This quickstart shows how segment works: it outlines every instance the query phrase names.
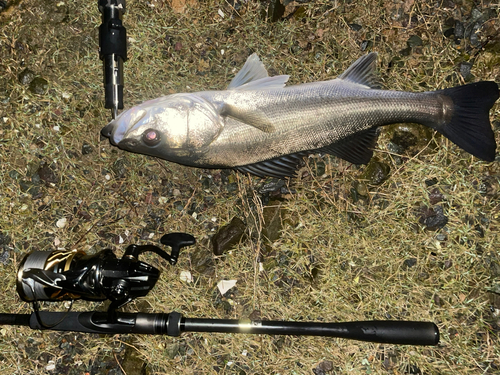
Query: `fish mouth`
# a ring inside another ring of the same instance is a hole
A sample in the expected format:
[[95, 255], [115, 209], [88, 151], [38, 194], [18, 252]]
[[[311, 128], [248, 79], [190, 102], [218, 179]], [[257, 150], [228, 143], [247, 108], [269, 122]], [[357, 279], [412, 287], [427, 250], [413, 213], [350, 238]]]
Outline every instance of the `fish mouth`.
[[133, 151], [135, 147], [136, 147], [139, 145], [139, 141], [138, 141], [134, 139], [128, 138], [120, 141], [117, 145], [120, 149], [128, 150], [129, 151]]
[[142, 109], [138, 110], [133, 108], [123, 112], [115, 119], [110, 122], [101, 130], [101, 134], [109, 139], [111, 144], [116, 146], [120, 144], [128, 133], [134, 130], [141, 125], [140, 121], [146, 116], [147, 113], [148, 112]]
[[101, 130], [101, 135], [105, 137], [110, 139], [110, 142], [114, 144], [113, 140], [112, 139], [112, 133], [115, 127], [115, 125], [113, 121], [112, 121]]

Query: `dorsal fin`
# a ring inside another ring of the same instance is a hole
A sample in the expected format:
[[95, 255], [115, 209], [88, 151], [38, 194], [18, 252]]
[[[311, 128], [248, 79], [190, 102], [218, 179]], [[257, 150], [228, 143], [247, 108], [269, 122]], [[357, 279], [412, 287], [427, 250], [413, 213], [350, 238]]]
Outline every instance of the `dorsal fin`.
[[[256, 53], [249, 56], [241, 70], [239, 71], [229, 85], [227, 90], [238, 90], [236, 91], [254, 90], [280, 89], [284, 87], [289, 77], [288, 75], [284, 75], [269, 77], [267, 71], [262, 63]], [[275, 131], [275, 127], [265, 113], [258, 109], [240, 104], [236, 105], [232, 104], [224, 103], [221, 107], [221, 114], [232, 117], [246, 124], [254, 127], [264, 132], [271, 133]]]
[[269, 77], [268, 73], [266, 69], [256, 53], [254, 53], [248, 57], [244, 65], [229, 84], [228, 89], [249, 90], [259, 89], [280, 88], [284, 87], [289, 77], [288, 75], [284, 75]]
[[376, 67], [377, 53], [373, 52], [361, 57], [357, 60], [340, 76], [337, 78], [339, 79], [362, 85], [368, 88], [372, 88], [377, 89], [382, 87], [382, 86], [376, 74]]

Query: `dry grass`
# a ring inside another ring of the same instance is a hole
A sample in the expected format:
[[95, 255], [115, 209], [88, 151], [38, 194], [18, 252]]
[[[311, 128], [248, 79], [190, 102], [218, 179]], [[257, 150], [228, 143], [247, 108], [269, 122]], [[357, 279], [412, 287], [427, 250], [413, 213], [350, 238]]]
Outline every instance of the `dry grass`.
[[[4, 326], [0, 331], [0, 370], [2, 374], [44, 374], [51, 359], [68, 373], [114, 374], [116, 363], [137, 350], [151, 374], [309, 374], [323, 360], [333, 361], [333, 373], [371, 374], [394, 373], [456, 374], [498, 373], [500, 368], [498, 338], [500, 301], [490, 290], [500, 282], [498, 164], [480, 162], [440, 137], [436, 151], [429, 148], [402, 163], [387, 150], [388, 136], [381, 137], [377, 157], [391, 166], [391, 176], [382, 186], [370, 187], [369, 196], [354, 202], [350, 190], [363, 171], [331, 158], [310, 158], [307, 167], [313, 172], [293, 183], [293, 193], [282, 197], [283, 228], [281, 237], [269, 246], [260, 272], [258, 253], [267, 244], [260, 234], [263, 206], [258, 189], [263, 182], [232, 173], [226, 181], [218, 172], [192, 169], [120, 151], [98, 136], [111, 114], [104, 109], [101, 70], [97, 52], [97, 30], [101, 17], [94, 2], [22, 1], [0, 19], [0, 158], [0, 230], [9, 237], [10, 262], [0, 266], [4, 275], [0, 284], [4, 294], [1, 312], [30, 312], [15, 294], [15, 272], [24, 252], [62, 247], [94, 252], [110, 246], [120, 253], [119, 235], [128, 243], [157, 241], [166, 232], [185, 231], [197, 237], [198, 245], [182, 253], [176, 268], [152, 256], [146, 259], [164, 270], [158, 285], [149, 296], [129, 308], [165, 313], [174, 309], [189, 317], [242, 318], [258, 309], [263, 319], [343, 321], [386, 318], [435, 321], [441, 330], [441, 343], [436, 347], [382, 345], [327, 338], [185, 333], [181, 338], [82, 335], [32, 331], [25, 328]], [[458, 62], [473, 59], [475, 79], [499, 80], [499, 53], [470, 49], [465, 39], [458, 45], [442, 36], [442, 27], [448, 17], [466, 18], [473, 6], [467, 1], [455, 9], [430, 2], [347, 2], [317, 1], [302, 5], [299, 15], [273, 24], [261, 20], [258, 2], [248, 1], [235, 14], [227, 1], [203, 1], [183, 14], [172, 13], [167, 1], [128, 1], [125, 22], [129, 37], [129, 61], [125, 64], [127, 106], [167, 93], [224, 88], [250, 53], [257, 52], [273, 74], [289, 74], [291, 84], [335, 77], [361, 55], [360, 45], [364, 39], [373, 43], [371, 50], [379, 52], [382, 78], [388, 88], [421, 91], [463, 83], [457, 71]], [[211, 253], [208, 238], [236, 215], [248, 223], [249, 235], [224, 259], [214, 259], [215, 271], [211, 276], [196, 275], [192, 262], [195, 251]], [[450, 222], [438, 232], [425, 231], [418, 221], [418, 207], [431, 205], [426, 180], [434, 178], [445, 199], [441, 204]], [[49, 91], [43, 95], [32, 94], [16, 78], [26, 67], [49, 81]], [[224, 309], [215, 286], [220, 279], [238, 279], [230, 309]], [[416, 33], [424, 45], [387, 70], [388, 64]], [[32, 178], [43, 162], [54, 164], [56, 178], [52, 184], [33, 183]], [[178, 277], [183, 269], [195, 273], [195, 283], [187, 284]], [[393, 15], [399, 7], [413, 16], [409, 25]], [[489, 22], [499, 31], [498, 6], [483, 6], [493, 9]], [[82, 310], [102, 307], [79, 301], [75, 308]], [[316, 163], [325, 163], [327, 173], [315, 176]], [[84, 143], [95, 148], [91, 154], [81, 155]], [[63, 229], [54, 224], [64, 216], [68, 223]], [[492, 113], [494, 121], [500, 119], [498, 103]], [[405, 267], [405, 259], [417, 259], [415, 266]], [[347, 27], [352, 23], [363, 25], [359, 32]], [[202, 182], [212, 180], [208, 188]]]

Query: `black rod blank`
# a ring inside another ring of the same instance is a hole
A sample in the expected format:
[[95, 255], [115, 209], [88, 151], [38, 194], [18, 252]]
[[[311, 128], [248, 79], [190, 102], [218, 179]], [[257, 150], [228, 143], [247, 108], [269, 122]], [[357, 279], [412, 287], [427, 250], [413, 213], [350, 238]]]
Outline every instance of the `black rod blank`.
[[0, 314], [0, 324], [15, 325], [28, 325], [34, 329], [48, 329], [59, 331], [67, 331], [108, 334], [133, 333], [178, 336], [183, 332], [212, 332], [280, 335], [300, 335], [334, 337], [380, 343], [407, 345], [437, 345], [439, 341], [439, 331], [437, 326], [431, 322], [399, 321], [363, 321], [336, 323], [237, 320], [225, 319], [214, 319], [184, 318], [180, 313], [174, 312], [168, 314], [128, 313], [116, 312], [116, 321], [111, 324], [108, 320], [108, 314], [100, 312], [40, 312], [41, 324], [37, 319], [35, 314]]

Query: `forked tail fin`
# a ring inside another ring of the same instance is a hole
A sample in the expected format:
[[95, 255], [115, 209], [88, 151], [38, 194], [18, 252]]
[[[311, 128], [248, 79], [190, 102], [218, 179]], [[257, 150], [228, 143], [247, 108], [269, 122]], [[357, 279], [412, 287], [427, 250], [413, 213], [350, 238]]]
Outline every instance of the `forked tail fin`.
[[492, 161], [495, 159], [496, 145], [495, 137], [490, 122], [489, 115], [489, 111], [495, 102], [499, 97], [499, 90], [498, 86], [495, 82], [487, 81], [484, 81], [438, 91], [441, 94], [450, 98], [454, 103], [453, 114], [451, 120], [445, 124], [435, 128], [454, 143], [466, 151], [475, 156], [486, 161]]

